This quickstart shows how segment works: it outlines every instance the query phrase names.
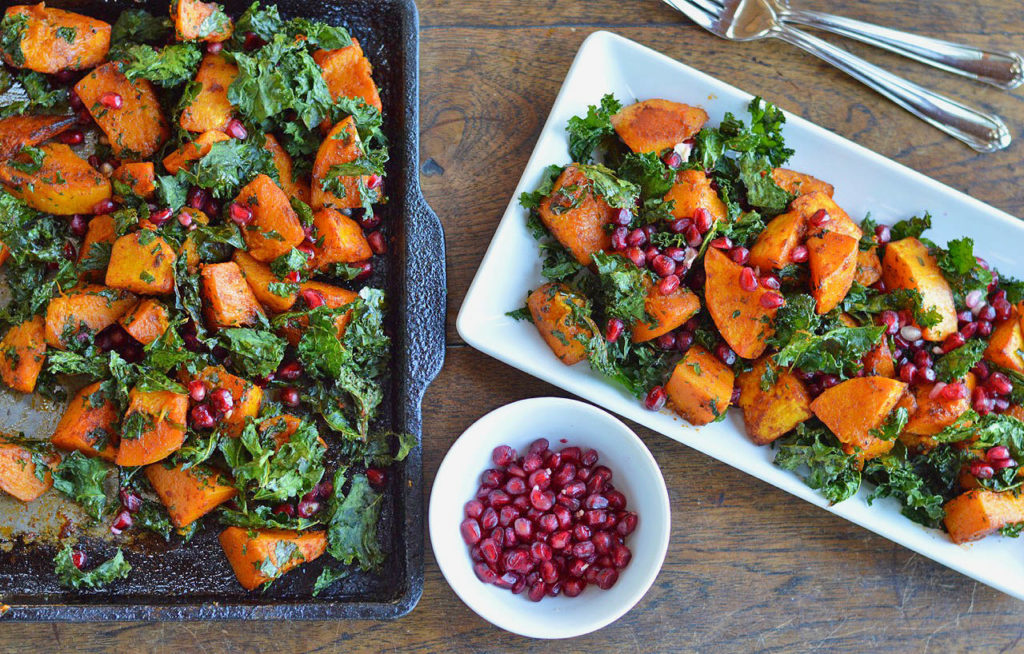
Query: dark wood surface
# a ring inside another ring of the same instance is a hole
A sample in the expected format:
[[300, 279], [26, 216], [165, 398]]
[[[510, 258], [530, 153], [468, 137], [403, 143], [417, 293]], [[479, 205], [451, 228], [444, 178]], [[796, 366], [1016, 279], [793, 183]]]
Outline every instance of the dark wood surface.
[[[674, 527], [667, 561], [652, 590], [625, 618], [593, 635], [558, 644], [522, 639], [489, 626], [464, 606], [443, 580], [427, 546], [425, 594], [415, 611], [398, 622], [127, 624], [67, 625], [0, 624], [0, 651], [232, 651], [255, 652], [318, 651], [611, 651], [618, 652], [733, 651], [1024, 651], [1024, 604], [818, 509], [668, 439], [637, 428], [662, 468], [671, 494]], [[470, 423], [491, 409], [519, 398], [565, 394], [466, 347], [454, 331], [454, 317], [580, 42], [595, 29], [613, 30], [694, 66], [1012, 214], [1024, 216], [1024, 141], [1000, 153], [979, 155], [928, 126], [818, 60], [779, 42], [727, 43], [697, 29], [656, 0], [422, 0], [420, 6], [422, 27], [422, 180], [427, 199], [441, 217], [446, 229], [450, 299], [448, 356], [444, 370], [426, 395], [424, 444], [427, 490], [446, 449]], [[1024, 18], [1020, 3], [991, 0], [863, 0], [857, 3], [793, 0], [794, 5], [832, 11], [924, 34], [998, 48], [1023, 48]], [[1021, 90], [1007, 94], [854, 44], [850, 49], [926, 85], [1001, 113], [1019, 140], [1024, 114]]]

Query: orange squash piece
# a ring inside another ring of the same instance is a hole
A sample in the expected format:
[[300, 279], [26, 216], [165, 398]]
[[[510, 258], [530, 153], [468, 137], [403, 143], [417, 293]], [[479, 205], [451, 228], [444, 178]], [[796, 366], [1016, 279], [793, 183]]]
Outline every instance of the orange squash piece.
[[881, 440], [869, 432], [882, 426], [905, 393], [908, 386], [902, 382], [882, 377], [873, 376], [850, 379], [827, 389], [811, 403], [811, 410], [836, 436], [847, 454], [856, 454], [861, 462], [889, 452], [896, 441]]
[[113, 402], [96, 394], [100, 389], [102, 382], [95, 382], [84, 387], [71, 399], [51, 438], [53, 445], [59, 448], [70, 451], [77, 450], [90, 457], [98, 457], [108, 461], [115, 461], [119, 439], [119, 424], [121, 417]]
[[146, 295], [165, 295], [173, 292], [175, 278], [174, 271], [175, 251], [163, 238], [148, 230], [140, 230], [120, 237], [114, 242], [105, 279], [107, 286]]
[[[90, 220], [88, 226], [78, 258], [79, 265], [92, 254], [93, 245], [106, 244], [112, 245], [117, 238], [114, 219], [110, 214], [100, 214]], [[84, 273], [84, 277], [94, 281], [104, 279], [106, 270], [92, 270]]]
[[811, 398], [802, 381], [792, 372], [784, 369], [776, 371], [777, 381], [767, 390], [761, 390], [761, 377], [771, 363], [770, 357], [765, 357], [757, 361], [752, 369], [738, 375], [736, 382], [741, 391], [738, 405], [743, 413], [747, 436], [757, 445], [764, 445], [772, 442], [790, 431], [813, 416], [810, 408]]
[[895, 365], [893, 360], [891, 351], [886, 338], [881, 338], [879, 343], [866, 353], [863, 359], [863, 366], [866, 375], [870, 375], [892, 378], [896, 377]]
[[[346, 289], [321, 282], [309, 281], [300, 284], [300, 291], [315, 291], [323, 297], [325, 306], [332, 308], [338, 308], [350, 304], [358, 297], [357, 293]], [[301, 338], [303, 332], [308, 323], [308, 319], [305, 315], [288, 320], [279, 330], [280, 335], [288, 341], [291, 345], [296, 346]], [[342, 337], [351, 315], [350, 311], [335, 317], [338, 338]]]
[[[246, 419], [258, 415], [263, 397], [263, 390], [258, 386], [240, 377], [231, 374], [220, 366], [210, 366], [203, 369], [194, 379], [202, 380], [210, 390], [226, 389], [230, 392], [233, 402], [233, 407], [231, 415], [223, 417], [221, 424], [225, 427], [225, 433], [230, 436], [235, 437], [239, 436], [244, 428]], [[183, 374], [184, 381], [188, 379], [187, 374]]]
[[833, 201], [829, 195], [821, 191], [814, 191], [798, 197], [791, 203], [789, 211], [800, 213], [806, 222], [819, 211], [823, 210], [829, 215], [829, 220], [819, 229], [814, 231], [812, 235], [819, 235], [824, 232], [830, 232], [843, 234], [859, 241], [863, 235], [861, 228], [850, 219], [849, 215]]
[[708, 115], [702, 108], [662, 99], [650, 99], [627, 106], [611, 117], [612, 126], [625, 144], [634, 152], [651, 152], [658, 153], [685, 141], [696, 135], [707, 121]]
[[783, 168], [774, 168], [771, 174], [776, 184], [789, 193], [799, 196], [819, 191], [832, 198], [834, 190], [833, 186], [810, 175]]
[[230, 140], [230, 137], [222, 131], [211, 130], [202, 133], [193, 141], [185, 143], [173, 152], [164, 157], [163, 164], [168, 173], [175, 174], [180, 170], [187, 167], [192, 162], [200, 159], [209, 153], [214, 143]]
[[[179, 251], [179, 256], [184, 253], [186, 260], [186, 266], [190, 274], [194, 274], [198, 268], [200, 262], [198, 250], [195, 241], [195, 232], [190, 231], [186, 236], [184, 241]], [[205, 225], [209, 224], [209, 219], [203, 211], [185, 206], [180, 211], [181, 214], [188, 214], [194, 223], [201, 225]]]
[[803, 239], [806, 232], [806, 222], [801, 213], [795, 211], [791, 211], [774, 217], [759, 235], [750, 251], [750, 265], [757, 267], [766, 272], [770, 270], [778, 270], [792, 263], [791, 256], [793, 249], [799, 245]]
[[363, 154], [362, 148], [353, 118], [348, 116], [332, 128], [321, 144], [316, 155], [312, 172], [310, 203], [313, 209], [331, 206], [338, 209], [355, 208], [363, 206], [359, 188], [360, 178], [364, 186], [369, 182], [369, 176], [346, 176], [341, 178], [344, 193], [340, 196], [325, 190], [323, 184], [332, 166], [353, 162]]
[[1001, 492], [979, 489], [969, 491], [954, 498], [944, 505], [945, 513], [944, 524], [952, 541], [959, 544], [975, 541], [995, 533], [1005, 526], [1024, 521], [1024, 494], [1017, 494], [1012, 491]]
[[726, 220], [728, 214], [726, 205], [721, 200], [716, 190], [712, 187], [710, 179], [703, 170], [683, 170], [678, 173], [674, 184], [664, 197], [664, 201], [673, 201], [672, 215], [676, 218], [692, 218], [699, 207], [709, 211], [714, 221]]
[[238, 68], [221, 53], [207, 53], [203, 57], [194, 80], [201, 85], [201, 89], [193, 100], [182, 112], [179, 123], [183, 129], [192, 132], [207, 132], [213, 130], [223, 130], [231, 119], [233, 111], [233, 107], [228, 99], [228, 89], [238, 75]]
[[290, 530], [269, 529], [251, 530], [238, 527], [228, 527], [219, 536], [221, 546], [241, 585], [248, 590], [253, 590], [304, 563], [315, 560], [326, 551], [327, 539], [324, 531], [313, 531], [301, 532]]
[[816, 302], [816, 310], [818, 314], [824, 314], [836, 307], [843, 300], [853, 284], [857, 268], [857, 257], [859, 250], [859, 241], [849, 236], [834, 232], [825, 232], [820, 237], [814, 236], [807, 239], [810, 273], [810, 291]]
[[15, 390], [25, 393], [33, 392], [46, 358], [46, 343], [43, 317], [38, 315], [9, 329], [0, 341], [0, 377], [6, 385]]
[[113, 173], [111, 178], [120, 182], [131, 188], [134, 194], [145, 199], [150, 199], [155, 191], [155, 175], [153, 162], [147, 161], [145, 162], [130, 162], [121, 164]]
[[236, 496], [238, 490], [230, 485], [222, 473], [201, 465], [183, 469], [181, 464], [171, 467], [165, 461], [145, 466], [144, 472], [155, 492], [168, 511], [171, 522], [179, 529], [187, 527], [220, 505]]
[[170, 14], [174, 24], [178, 41], [203, 40], [209, 42], [222, 42], [231, 37], [233, 30], [232, 23], [218, 3], [205, 3], [198, 0], [172, 0], [170, 7]]
[[734, 262], [723, 251], [710, 247], [706, 253], [704, 263], [706, 276], [705, 289], [705, 301], [711, 317], [725, 340], [738, 356], [751, 359], [759, 357], [767, 346], [766, 341], [774, 332], [774, 320], [777, 308], [765, 308], [761, 303], [761, 297], [770, 292], [759, 285], [754, 291], [748, 292], [740, 287], [739, 280], [743, 266]]
[[540, 335], [558, 358], [566, 365], [573, 365], [587, 358], [586, 344], [597, 331], [592, 321], [576, 316], [573, 307], [580, 308], [584, 306], [584, 300], [577, 295], [565, 284], [547, 283], [530, 294], [527, 304]]
[[253, 211], [253, 220], [242, 232], [250, 255], [257, 260], [269, 262], [288, 252], [304, 240], [305, 234], [296, 212], [292, 208], [287, 195], [268, 175], [260, 174], [240, 191], [234, 202]]
[[295, 179], [293, 171], [293, 163], [290, 156], [271, 133], [266, 133], [265, 138], [264, 148], [272, 153], [281, 188], [290, 196], [308, 204], [310, 200], [309, 183]]
[[314, 256], [311, 267], [322, 269], [334, 263], [354, 263], [368, 260], [373, 254], [360, 226], [356, 221], [331, 208], [325, 208], [316, 212], [313, 217], [313, 242]]
[[36, 5], [17, 5], [8, 7], [4, 17], [23, 16], [29, 19], [21, 31], [16, 47], [23, 61], [19, 61], [9, 52], [3, 51], [3, 59], [7, 64], [47, 74], [53, 74], [66, 70], [82, 70], [94, 67], [104, 61], [108, 53], [110, 45], [111, 26], [107, 23], [84, 15], [46, 6], [43, 1]]
[[180, 449], [184, 441], [185, 433], [186, 415], [188, 410], [188, 396], [170, 391], [143, 391], [133, 388], [129, 393], [129, 406], [125, 415], [125, 421], [134, 413], [144, 414], [151, 424], [141, 435], [135, 438], [125, 438], [123, 432], [115, 462], [118, 466], [142, 466], [160, 461]]
[[[151, 83], [142, 78], [130, 82], [120, 71], [120, 63], [112, 62], [98, 67], [81, 79], [75, 86], [75, 91], [97, 123], [107, 136], [114, 154], [122, 159], [141, 160], [152, 156], [170, 136], [169, 125], [161, 109], [158, 97]], [[121, 109], [112, 109], [101, 103], [99, 99], [108, 93], [116, 93], [122, 97]]]
[[930, 397], [935, 384], [921, 384], [916, 386], [913, 391], [916, 404], [916, 411], [910, 412], [910, 417], [904, 431], [909, 434], [920, 436], [931, 436], [938, 433], [955, 422], [961, 415], [971, 407], [971, 395], [976, 384], [974, 374], [968, 373], [965, 381], [968, 391], [967, 396], [954, 400], [946, 400], [940, 397]]
[[169, 313], [167, 307], [156, 299], [148, 298], [143, 300], [134, 308], [119, 319], [119, 322], [132, 337], [144, 345], [154, 342], [162, 336], [169, 326]]
[[321, 68], [321, 74], [333, 99], [344, 97], [361, 98], [369, 105], [382, 111], [382, 105], [378, 89], [372, 78], [372, 67], [357, 40], [353, 38], [351, 45], [335, 50], [317, 50], [313, 55], [315, 61]]
[[13, 442], [0, 434], [0, 491], [4, 491], [22, 502], [32, 502], [52, 487], [53, 482], [50, 470], [60, 461], [55, 457], [46, 457], [47, 470], [43, 474], [42, 482], [36, 475], [36, 464], [33, 460], [33, 453], [28, 448]]
[[[41, 212], [59, 215], [92, 214], [97, 204], [112, 197], [112, 191], [110, 182], [66, 145], [52, 142], [39, 146], [43, 156], [40, 168], [33, 173], [17, 169], [8, 161], [0, 162], [0, 181], [10, 193]], [[27, 155], [23, 154], [14, 158], [16, 162], [27, 163]]]
[[947, 336], [957, 331], [956, 310], [951, 289], [935, 260], [929, 253], [927, 247], [916, 238], [910, 237], [887, 244], [883, 259], [883, 280], [889, 290], [904, 288], [917, 290], [921, 294], [922, 306], [926, 309], [935, 308], [941, 316], [940, 322], [934, 326], [922, 329], [924, 339], [930, 341], [941, 341]]
[[245, 280], [238, 265], [234, 261], [215, 264], [208, 264], [201, 267], [201, 288], [203, 296], [204, 314], [211, 328], [218, 329], [229, 327], [251, 326], [257, 322], [259, 316], [264, 313], [262, 308], [250, 287]]
[[137, 298], [130, 293], [98, 285], [86, 284], [54, 297], [49, 302], [45, 317], [45, 336], [47, 344], [58, 349], [65, 349], [64, 336], [74, 337], [83, 327], [95, 333], [113, 324], [136, 303]]
[[592, 183], [582, 170], [574, 165], [567, 166], [556, 180], [551, 193], [540, 202], [538, 213], [541, 220], [558, 242], [567, 248], [581, 265], [590, 265], [594, 252], [611, 250], [611, 236], [606, 227], [611, 221], [615, 211], [603, 198], [594, 193]]
[[77, 118], [73, 116], [18, 115], [0, 119], [0, 161], [6, 161], [18, 153], [25, 147], [35, 146], [56, 136], [76, 124]]
[[881, 262], [877, 254], [877, 247], [873, 247], [865, 251], [859, 251], [857, 255], [856, 272], [855, 271], [854, 281], [864, 286], [871, 286], [881, 279], [882, 275], [882, 267]]
[[270, 290], [272, 284], [279, 284], [281, 289], [289, 287], [273, 273], [268, 265], [253, 258], [247, 252], [240, 250], [235, 250], [232, 258], [239, 268], [242, 274], [258, 301], [272, 312], [284, 312], [290, 310], [297, 300], [298, 291], [291, 291], [282, 296]]
[[670, 378], [665, 387], [671, 407], [691, 424], [699, 426], [712, 422], [726, 411], [730, 403], [735, 379], [733, 371], [701, 346], [693, 345], [676, 365]]
[[984, 353], [984, 358], [1006, 368], [1020, 372], [1024, 372], [1024, 357], [1020, 354], [1024, 347], [1024, 339], [1020, 325], [1015, 316], [998, 324], [993, 330], [987, 347]]
[[648, 290], [645, 302], [645, 311], [654, 319], [652, 323], [639, 322], [633, 326], [632, 342], [644, 342], [658, 337], [675, 329], [683, 324], [699, 312], [700, 308], [699, 298], [687, 288], [681, 286], [668, 295], [662, 295], [656, 285], [648, 285]]

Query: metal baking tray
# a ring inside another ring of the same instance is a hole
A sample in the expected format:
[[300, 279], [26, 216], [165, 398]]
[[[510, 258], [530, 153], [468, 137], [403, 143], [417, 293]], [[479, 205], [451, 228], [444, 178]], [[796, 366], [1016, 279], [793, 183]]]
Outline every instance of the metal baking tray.
[[[0, 599], [13, 608], [1, 621], [70, 621], [245, 619], [257, 620], [394, 619], [411, 611], [423, 592], [423, 563], [422, 451], [418, 445], [403, 463], [392, 468], [385, 496], [379, 537], [389, 556], [379, 573], [354, 573], [313, 599], [311, 586], [323, 567], [331, 563], [327, 555], [279, 579], [265, 592], [247, 592], [238, 584], [216, 539], [220, 530], [215, 516], [208, 516], [199, 534], [187, 545], [146, 537], [120, 544], [134, 568], [130, 578], [98, 591], [70, 592], [57, 585], [52, 562], [62, 525], [76, 520], [76, 507], [50, 493], [27, 507], [9, 498], [0, 499]], [[387, 326], [393, 338], [392, 369], [379, 427], [421, 435], [421, 402], [424, 391], [440, 369], [444, 356], [446, 287], [444, 238], [440, 222], [422, 198], [418, 174], [418, 14], [413, 0], [280, 0], [277, 4], [284, 18], [301, 16], [348, 27], [374, 65], [374, 78], [382, 90], [384, 129], [392, 147], [387, 180], [388, 203], [381, 208], [389, 238], [389, 254], [380, 261], [370, 284], [387, 290], [389, 301]], [[63, 410], [37, 398], [0, 394], [0, 430], [21, 431], [33, 437], [48, 437]], [[51, 0], [47, 5], [80, 12], [113, 22], [124, 8], [145, 8], [156, 15], [168, 11], [166, 1]], [[111, 554], [117, 545], [101, 539], [89, 542], [94, 561]], [[235, 18], [248, 6], [250, 0], [227, 0], [224, 7]], [[17, 3], [3, 0], [0, 9]]]

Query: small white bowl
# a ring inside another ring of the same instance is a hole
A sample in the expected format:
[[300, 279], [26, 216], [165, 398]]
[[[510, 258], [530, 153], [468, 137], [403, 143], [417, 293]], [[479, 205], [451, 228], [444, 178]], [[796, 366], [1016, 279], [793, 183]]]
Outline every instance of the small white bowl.
[[[429, 531], [434, 554], [443, 575], [459, 597], [482, 618], [507, 631], [533, 638], [566, 638], [582, 635], [606, 626], [628, 612], [651, 587], [663, 563], [669, 542], [671, 516], [667, 490], [659, 467], [645, 445], [624, 423], [603, 410], [576, 400], [548, 397], [521, 400], [494, 410], [470, 426], [452, 446], [439, 468], [432, 490], [429, 509]], [[612, 588], [605, 591], [592, 586], [573, 599], [562, 595], [532, 603], [528, 598], [480, 581], [473, 572], [473, 563], [459, 530], [465, 503], [474, 498], [482, 471], [495, 467], [490, 456], [495, 447], [505, 443], [523, 454], [534, 439], [547, 437], [553, 450], [572, 445], [598, 450], [601, 463], [613, 471], [613, 485], [627, 497], [627, 509], [638, 513], [637, 529], [625, 540], [633, 557]]]

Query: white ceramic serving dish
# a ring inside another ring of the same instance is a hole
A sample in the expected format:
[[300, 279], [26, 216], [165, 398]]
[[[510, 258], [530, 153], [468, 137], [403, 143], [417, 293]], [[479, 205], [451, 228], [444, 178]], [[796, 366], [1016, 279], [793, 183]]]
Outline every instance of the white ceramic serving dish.
[[[727, 110], [744, 117], [751, 95], [627, 39], [607, 32], [595, 32], [584, 41], [569, 71], [515, 193], [499, 225], [458, 315], [458, 331], [468, 344], [504, 362], [657, 431], [1008, 594], [1024, 599], [1024, 543], [997, 535], [967, 546], [953, 545], [943, 532], [922, 527], [901, 516], [895, 499], [880, 500], [868, 507], [864, 487], [856, 497], [832, 506], [794, 474], [772, 465], [773, 449], [753, 445], [744, 435], [741, 415], [734, 409], [725, 421], [695, 429], [667, 410], [655, 414], [583, 363], [570, 368], [558, 362], [531, 324], [506, 317], [506, 312], [523, 306], [528, 292], [542, 283], [537, 245], [525, 227], [526, 212], [518, 204], [519, 193], [535, 189], [546, 165], [569, 163], [565, 122], [611, 91], [624, 103], [651, 98], [662, 98], [704, 106], [715, 125]], [[1024, 222], [789, 113], [784, 130], [787, 145], [797, 151], [787, 166], [822, 178], [836, 185], [835, 201], [857, 220], [869, 212], [878, 222], [891, 222], [930, 210], [934, 226], [927, 236], [940, 243], [969, 234], [975, 240], [975, 252], [1007, 274], [1024, 277]]]
[[[604, 627], [626, 613], [640, 600], [653, 583], [663, 563], [669, 542], [671, 514], [666, 486], [656, 461], [636, 434], [611, 414], [585, 403], [564, 398], [544, 397], [519, 401], [494, 410], [471, 425], [451, 447], [439, 469], [431, 493], [428, 519], [432, 548], [443, 575], [462, 600], [481, 617], [508, 631], [532, 638], [566, 638], [582, 635]], [[638, 513], [637, 529], [625, 541], [634, 556], [611, 589], [604, 591], [590, 586], [578, 597], [544, 597], [539, 603], [478, 580], [473, 570], [473, 563], [459, 530], [465, 503], [474, 497], [482, 471], [495, 467], [490, 457], [494, 448], [505, 443], [523, 454], [535, 439], [546, 437], [554, 450], [573, 445], [598, 450], [601, 463], [613, 472], [612, 483], [627, 497], [627, 509]]]

